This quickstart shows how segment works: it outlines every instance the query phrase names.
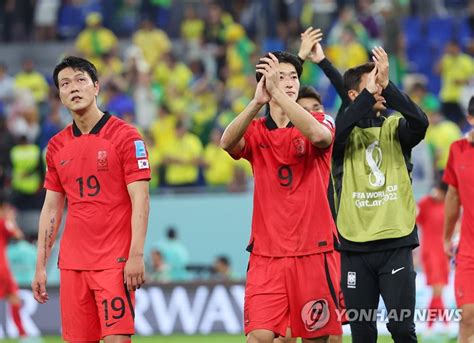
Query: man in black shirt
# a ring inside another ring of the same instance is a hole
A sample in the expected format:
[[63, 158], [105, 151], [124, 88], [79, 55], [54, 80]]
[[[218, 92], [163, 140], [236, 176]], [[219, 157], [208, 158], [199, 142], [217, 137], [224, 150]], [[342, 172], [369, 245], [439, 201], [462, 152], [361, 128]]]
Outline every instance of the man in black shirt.
[[[388, 56], [382, 48], [373, 49], [375, 63], [370, 63], [348, 70], [343, 78], [326, 57], [320, 44], [321, 36], [320, 31], [310, 28], [302, 34], [302, 46], [298, 55], [302, 59], [318, 64], [338, 92], [342, 102], [336, 120], [336, 142], [333, 153], [333, 173], [335, 184], [337, 203], [331, 206], [334, 211], [338, 210], [340, 220], [339, 235], [342, 260], [342, 284], [347, 310], [355, 310], [356, 316], [350, 316], [353, 342], [377, 342], [377, 310], [380, 294], [384, 299], [390, 318], [388, 327], [395, 342], [416, 342], [416, 337], [413, 319], [415, 300], [415, 273], [413, 269], [412, 249], [419, 244], [415, 224], [415, 215], [410, 176], [412, 166], [410, 162], [411, 149], [423, 139], [428, 123], [426, 116], [406, 95], [398, 90], [388, 79]], [[402, 115], [388, 115], [386, 107], [399, 111]], [[300, 97], [314, 97], [309, 90], [306, 95], [302, 93]], [[360, 318], [364, 313], [373, 317]], [[391, 211], [399, 209], [396, 217]], [[309, 45], [312, 49], [303, 49], [304, 45]], [[329, 199], [332, 192], [329, 188]]]

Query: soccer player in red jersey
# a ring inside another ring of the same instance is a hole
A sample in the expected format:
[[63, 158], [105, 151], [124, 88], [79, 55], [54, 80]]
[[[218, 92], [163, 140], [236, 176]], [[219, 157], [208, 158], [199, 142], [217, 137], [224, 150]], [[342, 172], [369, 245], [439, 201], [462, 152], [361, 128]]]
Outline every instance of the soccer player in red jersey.
[[147, 227], [149, 207], [148, 181], [151, 177], [147, 152], [144, 142], [135, 128], [123, 121], [99, 110], [96, 99], [100, 89], [95, 66], [85, 59], [70, 56], [56, 66], [53, 76], [61, 100], [71, 113], [74, 122], [52, 138], [48, 144], [46, 156], [47, 170], [45, 180], [46, 195], [39, 222], [37, 267], [32, 287], [35, 299], [42, 304], [49, 300], [46, 288], [46, 265], [56, 238], [66, 199], [68, 206], [66, 222], [60, 245], [58, 266], [60, 270], [60, 299], [63, 339], [72, 342], [87, 341], [96, 342], [102, 339], [107, 343], [120, 342], [130, 342], [134, 331], [134, 291], [144, 283], [144, 271], [143, 250]]
[[[448, 283], [449, 269], [449, 260], [444, 252], [443, 236], [444, 214], [444, 202], [447, 189], [447, 185], [440, 180], [430, 194], [422, 198], [418, 203], [418, 212], [416, 220], [418, 227], [422, 232], [421, 239], [421, 261], [426, 277], [426, 282], [432, 289], [432, 298], [428, 308], [431, 310], [444, 310], [444, 306], [442, 298], [443, 287]], [[431, 318], [428, 322], [428, 328], [432, 327], [435, 318]]]
[[16, 223], [14, 211], [7, 203], [3, 195], [0, 195], [0, 299], [5, 299], [10, 305], [13, 320], [17, 328], [20, 337], [26, 337], [26, 333], [23, 326], [20, 315], [21, 301], [17, 293], [18, 291], [18, 286], [10, 270], [6, 254], [8, 241], [10, 238], [19, 239], [23, 239], [23, 233], [18, 227]]
[[[245, 295], [244, 324], [248, 342], [272, 342], [275, 336], [285, 336], [287, 327], [291, 328], [293, 337], [302, 337], [304, 342], [327, 342], [328, 335], [340, 335], [342, 331], [337, 315], [339, 286], [337, 280], [336, 263], [333, 251], [334, 243], [334, 226], [327, 198], [331, 151], [335, 128], [332, 118], [322, 113], [310, 113], [296, 103], [302, 66], [296, 56], [286, 52], [275, 52], [262, 58], [257, 66], [257, 77], [258, 83], [254, 98], [226, 129], [221, 140], [221, 146], [235, 158], [246, 158], [252, 165], [255, 183], [252, 228], [248, 249], [250, 256]], [[265, 118], [253, 120], [264, 104], [268, 104]]]
[[462, 215], [460, 237], [458, 249], [456, 256], [455, 283], [455, 296], [458, 308], [462, 310], [462, 316], [459, 328], [459, 343], [473, 342], [474, 338], [474, 285], [472, 281], [474, 277], [474, 181], [474, 97], [471, 97], [468, 107], [467, 121], [473, 127], [466, 137], [455, 142], [451, 146], [447, 165], [444, 174], [443, 179], [449, 186], [445, 202], [445, 222], [444, 226], [445, 252], [452, 257], [452, 238], [455, 226], [462, 208]]

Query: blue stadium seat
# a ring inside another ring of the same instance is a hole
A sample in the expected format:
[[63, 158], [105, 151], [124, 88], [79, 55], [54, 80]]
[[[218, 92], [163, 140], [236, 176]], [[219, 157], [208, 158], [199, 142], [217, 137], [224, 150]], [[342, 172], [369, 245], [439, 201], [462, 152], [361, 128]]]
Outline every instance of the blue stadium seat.
[[431, 17], [427, 23], [427, 33], [430, 44], [434, 47], [443, 49], [446, 43], [456, 37], [455, 22], [453, 17]]
[[60, 38], [65, 39], [72, 39], [76, 37], [78, 33], [82, 30], [85, 24], [85, 19], [84, 14], [80, 6], [76, 6], [69, 4], [64, 4], [60, 9], [58, 14], [57, 29], [57, 33]]
[[474, 38], [474, 32], [471, 31], [467, 17], [461, 20], [457, 29], [459, 40], [459, 41], [464, 49], [465, 48], [471, 39]]
[[409, 61], [410, 62], [409, 69], [410, 72], [419, 73], [429, 68], [433, 65], [433, 51], [431, 45], [426, 41], [421, 41], [417, 43], [419, 44], [414, 44], [410, 46], [407, 45], [406, 53]]
[[439, 93], [441, 86], [441, 81], [440, 76], [432, 72], [428, 74], [427, 73], [428, 79], [428, 89], [431, 93], [435, 94], [439, 94]]
[[424, 24], [419, 17], [410, 16], [403, 19], [402, 25], [407, 45], [408, 46], [416, 45], [421, 41], [423, 41], [425, 32], [424, 28]]
[[267, 38], [263, 41], [262, 52], [264, 54], [273, 51], [281, 51], [285, 50], [285, 48], [284, 44], [280, 39], [274, 38]]

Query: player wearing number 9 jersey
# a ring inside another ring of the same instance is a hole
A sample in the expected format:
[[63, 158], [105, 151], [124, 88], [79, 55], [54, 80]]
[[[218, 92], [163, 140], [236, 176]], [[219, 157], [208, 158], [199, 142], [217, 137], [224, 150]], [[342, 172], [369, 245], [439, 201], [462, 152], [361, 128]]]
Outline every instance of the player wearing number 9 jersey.
[[[249, 342], [271, 342], [275, 336], [285, 336], [287, 326], [292, 328], [292, 336], [324, 342], [328, 335], [341, 334], [341, 325], [337, 320], [336, 310], [338, 303], [339, 286], [337, 282], [333, 242], [334, 225], [327, 198], [331, 151], [335, 128], [332, 118], [322, 113], [310, 113], [296, 103], [302, 66], [296, 56], [285, 52], [276, 52], [261, 59], [257, 67], [258, 84], [254, 98], [226, 129], [221, 140], [221, 146], [235, 158], [245, 158], [252, 164], [255, 184], [252, 229], [248, 249], [251, 253], [245, 294], [244, 317], [245, 331]], [[264, 118], [253, 120], [263, 105], [268, 103], [268, 112]]]
[[143, 141], [135, 128], [106, 112], [100, 112], [96, 103], [99, 86], [95, 67], [89, 61], [75, 57], [67, 57], [54, 70], [54, 80], [59, 90], [60, 99], [72, 114], [73, 122], [49, 141], [46, 155], [47, 169], [45, 180], [46, 196], [39, 223], [38, 246], [38, 259], [35, 276], [32, 286], [35, 299], [41, 303], [48, 301], [45, 267], [59, 228], [65, 200], [67, 199], [68, 209], [65, 227], [61, 241], [58, 265], [60, 269], [60, 293], [62, 328], [63, 336], [66, 341], [98, 341], [103, 338], [107, 342], [130, 341], [130, 337], [134, 332], [134, 292], [144, 281], [143, 249], [147, 225], [149, 204], [148, 185], [150, 174], [147, 151]]

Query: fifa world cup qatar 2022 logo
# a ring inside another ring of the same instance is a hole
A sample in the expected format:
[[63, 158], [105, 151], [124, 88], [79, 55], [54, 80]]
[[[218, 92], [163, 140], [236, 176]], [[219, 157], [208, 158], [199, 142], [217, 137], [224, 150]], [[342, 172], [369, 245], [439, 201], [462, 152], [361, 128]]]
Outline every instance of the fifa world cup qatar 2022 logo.
[[326, 299], [321, 299], [317, 300], [312, 300], [306, 303], [303, 307], [301, 311], [301, 317], [307, 331], [311, 332], [323, 328], [328, 322], [330, 318], [329, 307], [328, 303]]
[[385, 176], [380, 168], [382, 161], [382, 151], [379, 145], [379, 141], [376, 140], [366, 148], [365, 154], [367, 163], [371, 171], [369, 175], [369, 184], [374, 187], [379, 187], [385, 185]]

